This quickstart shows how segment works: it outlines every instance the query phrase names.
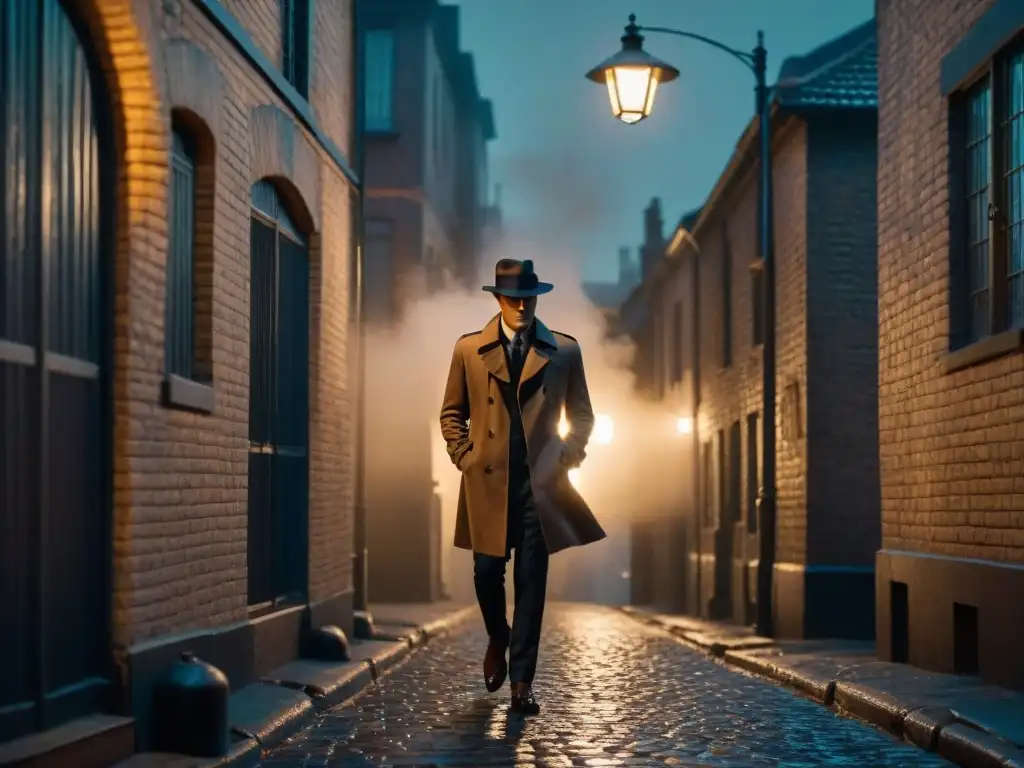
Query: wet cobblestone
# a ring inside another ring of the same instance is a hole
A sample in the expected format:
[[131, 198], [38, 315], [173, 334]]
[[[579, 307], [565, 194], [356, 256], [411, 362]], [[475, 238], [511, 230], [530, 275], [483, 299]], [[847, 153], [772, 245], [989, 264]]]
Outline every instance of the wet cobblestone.
[[548, 610], [535, 690], [543, 712], [532, 719], [508, 712], [508, 685], [493, 695], [484, 690], [479, 666], [487, 642], [480, 621], [467, 623], [458, 635], [433, 641], [349, 705], [334, 709], [266, 757], [261, 765], [278, 768], [389, 766], [703, 766], [721, 768], [852, 766], [859, 768], [912, 768], [950, 764], [858, 721], [838, 717], [822, 706], [772, 684], [726, 668], [609, 608], [553, 605]]

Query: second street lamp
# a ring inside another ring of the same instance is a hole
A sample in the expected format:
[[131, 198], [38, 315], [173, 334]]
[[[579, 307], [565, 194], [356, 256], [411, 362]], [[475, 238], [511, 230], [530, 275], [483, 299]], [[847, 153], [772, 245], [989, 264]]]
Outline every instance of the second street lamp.
[[620, 50], [586, 74], [589, 80], [607, 85], [613, 116], [628, 124], [635, 124], [650, 116], [658, 84], [676, 79], [680, 73], [677, 69], [645, 52], [641, 32], [664, 33], [701, 42], [727, 53], [745, 64], [755, 75], [755, 105], [759, 134], [759, 200], [758, 213], [759, 251], [763, 273], [763, 324], [764, 330], [762, 377], [762, 451], [761, 484], [757, 506], [759, 553], [757, 576], [757, 632], [764, 636], [774, 636], [772, 596], [775, 553], [776, 504], [776, 393], [774, 246], [771, 153], [771, 105], [766, 75], [766, 51], [763, 44], [763, 34], [759, 31], [757, 46], [751, 53], [743, 52], [701, 35], [665, 27], [642, 27], [637, 25], [635, 15], [630, 15]]

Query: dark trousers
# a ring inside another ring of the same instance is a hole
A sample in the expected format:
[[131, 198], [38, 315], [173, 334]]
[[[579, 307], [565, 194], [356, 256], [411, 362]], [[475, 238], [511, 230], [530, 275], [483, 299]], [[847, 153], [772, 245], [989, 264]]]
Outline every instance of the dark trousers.
[[[526, 471], [510, 479], [506, 556], [500, 557], [476, 553], [474, 557], [474, 578], [476, 593], [490, 641], [509, 648], [509, 682], [532, 684], [536, 668], [545, 601], [549, 554], [542, 533], [538, 514]], [[513, 574], [514, 586], [514, 609], [511, 629], [507, 623], [505, 581], [506, 565], [515, 549]]]

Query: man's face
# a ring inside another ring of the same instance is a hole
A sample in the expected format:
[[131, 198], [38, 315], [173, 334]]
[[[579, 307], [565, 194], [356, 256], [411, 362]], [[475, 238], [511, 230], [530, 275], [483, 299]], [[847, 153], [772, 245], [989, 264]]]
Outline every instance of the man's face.
[[518, 332], [529, 327], [533, 323], [537, 305], [537, 297], [517, 298], [510, 297], [498, 294], [497, 299], [500, 307], [503, 320], [509, 327]]

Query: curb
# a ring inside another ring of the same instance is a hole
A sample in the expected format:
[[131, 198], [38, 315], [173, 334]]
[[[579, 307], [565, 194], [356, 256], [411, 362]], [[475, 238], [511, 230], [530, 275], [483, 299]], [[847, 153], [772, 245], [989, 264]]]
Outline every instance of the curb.
[[[621, 606], [620, 611], [642, 624], [660, 629], [687, 647], [725, 664], [799, 691], [818, 703], [833, 709], [839, 714], [861, 719], [915, 746], [933, 752], [962, 768], [1024, 768], [1024, 750], [964, 719], [948, 708], [934, 705], [912, 706], [888, 694], [870, 687], [825, 676], [814, 676], [775, 662], [770, 658], [749, 652], [756, 649], [748, 647], [731, 651], [726, 643], [715, 641], [704, 643], [696, 641], [658, 617], [630, 606]], [[761, 647], [770, 647], [771, 643], [766, 641]]]
[[264, 678], [241, 689], [251, 691], [255, 695], [281, 702], [280, 706], [266, 714], [257, 727], [251, 730], [231, 725], [231, 734], [236, 740], [225, 757], [212, 759], [153, 753], [136, 754], [116, 768], [250, 768], [266, 758], [271, 750], [312, 723], [320, 715], [359, 696], [411, 655], [434, 639], [443, 637], [476, 612], [475, 606], [468, 606], [421, 626], [410, 625], [410, 633], [403, 638], [387, 641], [387, 646], [362, 658], [355, 657], [338, 672], [337, 665], [324, 663], [322, 673], [309, 680], [309, 672], [291, 679], [287, 672], [297, 671], [302, 660], [283, 666], [275, 678]]
[[474, 607], [469, 606], [414, 629], [409, 636], [392, 644], [378, 653], [361, 659], [353, 659], [353, 665], [334, 685], [322, 686], [284, 680], [278, 681], [262, 680], [263, 683], [294, 689], [309, 697], [310, 705], [294, 715], [277, 719], [272, 730], [255, 739], [258, 749], [239, 755], [234, 759], [223, 760], [215, 765], [249, 768], [253, 757], [257, 760], [267, 757], [268, 752], [309, 725], [315, 717], [351, 700], [366, 691], [382, 677], [410, 656], [414, 650], [424, 647], [431, 640], [445, 636], [454, 628], [475, 613]]

